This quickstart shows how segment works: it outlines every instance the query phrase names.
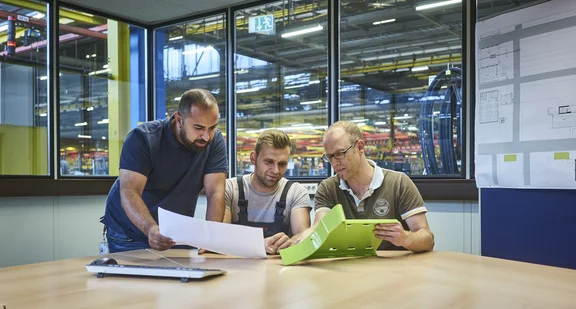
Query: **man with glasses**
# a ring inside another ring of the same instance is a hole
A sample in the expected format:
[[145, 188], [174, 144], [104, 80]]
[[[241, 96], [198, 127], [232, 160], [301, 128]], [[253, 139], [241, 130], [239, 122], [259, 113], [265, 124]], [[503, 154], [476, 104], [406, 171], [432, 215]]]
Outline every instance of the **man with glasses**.
[[373, 161], [367, 159], [365, 155], [366, 147], [361, 131], [355, 123], [344, 121], [339, 121], [330, 126], [324, 135], [324, 144], [325, 154], [322, 159], [330, 163], [337, 174], [321, 182], [315, 195], [315, 218], [313, 226], [301, 234], [300, 240], [310, 235], [318, 225], [320, 221], [335, 204], [342, 204], [347, 219], [397, 219], [400, 223], [395, 224], [377, 225], [374, 232], [377, 237], [383, 240], [379, 250], [396, 250], [404, 248], [416, 252], [432, 251], [434, 244], [434, 237], [429, 227], [425, 214], [427, 210], [424, 205], [424, 201], [413, 182], [406, 174], [378, 167]]

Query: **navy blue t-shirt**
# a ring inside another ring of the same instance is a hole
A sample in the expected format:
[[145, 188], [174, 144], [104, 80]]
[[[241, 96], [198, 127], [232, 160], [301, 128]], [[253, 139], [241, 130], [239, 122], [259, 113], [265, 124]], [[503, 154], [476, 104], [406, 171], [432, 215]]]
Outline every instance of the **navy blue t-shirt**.
[[[193, 216], [195, 211], [198, 196], [203, 188], [203, 176], [212, 173], [226, 173], [228, 166], [224, 139], [220, 130], [216, 130], [213, 140], [204, 151], [196, 152], [188, 150], [175, 139], [170, 129], [170, 121], [174, 116], [169, 119], [153, 121], [139, 125], [128, 134], [123, 145], [120, 161], [120, 169], [137, 172], [147, 177], [147, 181], [142, 196], [144, 202], [157, 223], [157, 208], [161, 207], [167, 210], [187, 216]], [[146, 241], [147, 237], [130, 221], [121, 205], [119, 177], [113, 185], [108, 195], [103, 223], [117, 232], [123, 232], [129, 237], [138, 241]]]

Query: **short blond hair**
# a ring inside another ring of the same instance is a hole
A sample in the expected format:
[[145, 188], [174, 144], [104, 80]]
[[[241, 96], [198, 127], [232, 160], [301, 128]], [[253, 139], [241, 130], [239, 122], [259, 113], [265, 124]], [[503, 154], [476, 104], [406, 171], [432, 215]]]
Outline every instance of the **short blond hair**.
[[290, 139], [287, 134], [283, 131], [276, 129], [267, 129], [260, 134], [258, 138], [256, 143], [255, 150], [256, 156], [258, 156], [263, 143], [275, 149], [283, 149], [287, 147], [291, 148], [291, 143]]

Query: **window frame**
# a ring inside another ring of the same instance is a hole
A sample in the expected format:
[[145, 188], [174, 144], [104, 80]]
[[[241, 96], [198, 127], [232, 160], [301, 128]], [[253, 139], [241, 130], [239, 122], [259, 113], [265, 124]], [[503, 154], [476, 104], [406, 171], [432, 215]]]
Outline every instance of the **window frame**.
[[[106, 195], [115, 180], [116, 176], [105, 176], [59, 177], [59, 160], [55, 160], [60, 140], [58, 114], [59, 109], [58, 54], [58, 43], [51, 38], [57, 37], [59, 2], [42, 0], [47, 3], [49, 37], [48, 48], [50, 52], [48, 68], [53, 83], [48, 85], [49, 104], [52, 108], [49, 117], [49, 164], [50, 176], [22, 176], [0, 175], [0, 196], [50, 196], [73, 195]], [[432, 177], [410, 175], [425, 200], [478, 200], [478, 193], [473, 176], [473, 161], [474, 87], [474, 35], [476, 15], [476, 4], [462, 1], [462, 67], [464, 71], [463, 80], [462, 134], [462, 173], [457, 178], [452, 175], [436, 175]], [[155, 51], [154, 29], [214, 15], [224, 14], [226, 22], [226, 83], [227, 89], [234, 89], [233, 58], [236, 41], [234, 36], [235, 22], [234, 17], [236, 11], [277, 1], [271, 0], [239, 5], [200, 14], [189, 16], [166, 22], [149, 25], [80, 6], [64, 3], [64, 7], [135, 25], [146, 29], [147, 44], [145, 57], [147, 82], [147, 121], [152, 120], [155, 114], [155, 60], [153, 56]], [[328, 32], [328, 97], [331, 102], [328, 106], [328, 125], [339, 119], [339, 106], [333, 102], [339, 102], [338, 86], [339, 68], [339, 24], [340, 16], [340, 1], [329, 1], [328, 16], [329, 27]], [[236, 150], [235, 91], [226, 91], [226, 118], [227, 144], [230, 166], [230, 176], [235, 176], [236, 172], [235, 160]], [[290, 179], [304, 183], [318, 183], [326, 177], [290, 177]]]

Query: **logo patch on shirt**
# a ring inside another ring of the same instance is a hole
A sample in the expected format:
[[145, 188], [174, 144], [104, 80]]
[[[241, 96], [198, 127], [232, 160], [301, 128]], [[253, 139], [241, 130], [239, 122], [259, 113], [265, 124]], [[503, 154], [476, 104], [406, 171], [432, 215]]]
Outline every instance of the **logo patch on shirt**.
[[390, 209], [390, 204], [386, 199], [382, 198], [378, 198], [373, 208], [374, 213], [378, 216], [382, 216], [381, 217], [385, 216], [389, 213]]

